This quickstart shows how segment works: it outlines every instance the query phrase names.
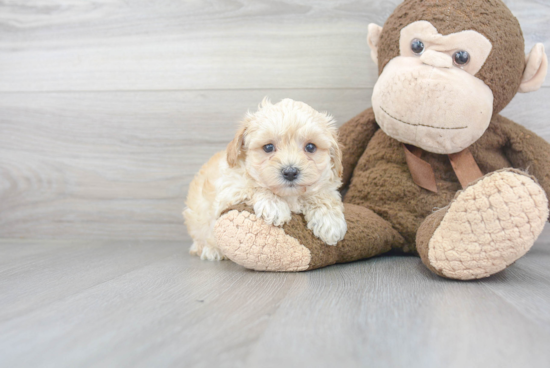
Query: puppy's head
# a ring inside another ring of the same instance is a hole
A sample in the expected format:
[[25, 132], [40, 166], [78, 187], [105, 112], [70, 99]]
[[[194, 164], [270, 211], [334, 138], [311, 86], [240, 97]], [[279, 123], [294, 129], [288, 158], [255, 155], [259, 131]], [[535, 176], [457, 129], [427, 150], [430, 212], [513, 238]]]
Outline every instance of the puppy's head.
[[339, 187], [343, 170], [341, 162], [341, 153], [337, 140], [337, 130], [334, 120], [325, 113], [320, 113], [304, 103], [287, 99], [273, 105], [265, 99], [256, 113], [247, 115], [234, 139], [229, 145], [227, 151], [227, 162], [233, 168], [243, 160], [248, 173], [259, 185], [268, 189], [280, 196], [293, 196], [316, 191], [328, 185]]

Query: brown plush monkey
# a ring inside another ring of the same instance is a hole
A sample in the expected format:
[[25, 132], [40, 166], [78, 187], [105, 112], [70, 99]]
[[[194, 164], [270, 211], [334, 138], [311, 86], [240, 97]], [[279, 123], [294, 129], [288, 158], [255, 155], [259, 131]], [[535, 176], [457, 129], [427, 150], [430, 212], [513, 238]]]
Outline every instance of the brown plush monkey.
[[216, 223], [217, 242], [226, 256], [235, 262], [251, 269], [277, 271], [301, 271], [375, 256], [393, 249], [417, 253], [428, 268], [439, 275], [455, 279], [473, 279], [486, 277], [502, 270], [526, 253], [540, 234], [549, 215], [547, 198], [550, 193], [550, 145], [535, 134], [498, 114], [518, 92], [535, 91], [543, 84], [548, 65], [543, 46], [539, 44], [525, 57], [523, 35], [518, 22], [501, 0], [407, 0], [394, 11], [383, 27], [370, 24], [368, 39], [380, 75], [373, 92], [372, 107], [342, 126], [339, 133], [343, 152], [344, 180], [347, 192], [344, 198], [348, 232], [344, 240], [333, 247], [324, 244], [309, 231], [301, 215], [294, 215], [290, 222], [279, 228], [265, 223], [244, 206], [229, 209]]

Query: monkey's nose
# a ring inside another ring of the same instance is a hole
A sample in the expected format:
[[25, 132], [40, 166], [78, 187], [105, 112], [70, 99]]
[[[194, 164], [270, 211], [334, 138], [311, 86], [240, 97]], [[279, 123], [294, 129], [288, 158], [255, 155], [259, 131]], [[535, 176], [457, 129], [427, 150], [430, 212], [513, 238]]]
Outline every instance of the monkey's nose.
[[282, 170], [282, 174], [285, 180], [292, 182], [293, 181], [297, 179], [299, 172], [299, 171], [297, 168], [293, 167], [287, 167]]
[[433, 50], [427, 50], [421, 55], [420, 59], [424, 64], [440, 68], [452, 68], [453, 64], [452, 56], [446, 54], [442, 52], [438, 52]]

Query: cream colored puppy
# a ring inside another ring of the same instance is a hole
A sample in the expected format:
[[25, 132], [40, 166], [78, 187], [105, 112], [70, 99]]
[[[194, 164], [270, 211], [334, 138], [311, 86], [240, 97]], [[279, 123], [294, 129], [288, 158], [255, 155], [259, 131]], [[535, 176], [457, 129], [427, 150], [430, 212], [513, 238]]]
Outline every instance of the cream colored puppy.
[[286, 99], [274, 105], [265, 99], [255, 114], [248, 113], [227, 150], [217, 153], [203, 166], [190, 185], [185, 209], [183, 213], [189, 232], [194, 241], [189, 252], [207, 260], [225, 259], [215, 242], [213, 227], [223, 210], [238, 203], [246, 203], [254, 208], [256, 215], [268, 223], [279, 227], [291, 219], [291, 212], [304, 214], [309, 230], [329, 245], [334, 245], [343, 238], [347, 230], [339, 188], [343, 171], [340, 151], [337, 140], [337, 130], [334, 120], [325, 113], [320, 113], [304, 103]]

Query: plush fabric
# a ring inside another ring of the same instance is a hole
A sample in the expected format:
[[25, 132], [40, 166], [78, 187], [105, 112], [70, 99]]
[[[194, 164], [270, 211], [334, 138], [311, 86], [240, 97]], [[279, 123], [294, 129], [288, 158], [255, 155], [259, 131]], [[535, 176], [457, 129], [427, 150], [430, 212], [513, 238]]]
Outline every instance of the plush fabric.
[[296, 239], [286, 234], [282, 228], [268, 225], [260, 218], [256, 217], [252, 208], [241, 205], [232, 208], [223, 215], [223, 221], [218, 221], [215, 228], [215, 237], [224, 244], [224, 255], [245, 267], [260, 271], [302, 271], [310, 268], [311, 260], [311, 252]]
[[384, 30], [381, 35], [378, 56], [379, 60], [378, 65], [380, 75], [388, 62], [400, 54], [400, 33], [403, 28], [412, 22], [425, 20], [431, 22], [437, 29], [440, 34], [446, 35], [468, 30], [474, 30], [485, 36], [493, 45], [489, 58], [491, 62], [485, 64], [475, 76], [484, 81], [495, 94], [494, 105], [494, 114], [498, 113], [508, 104], [518, 91], [525, 66], [524, 43], [523, 34], [517, 20], [501, 0], [468, 0], [454, 1], [432, 0], [406, 0], [396, 8], [384, 25]]
[[[420, 58], [400, 57], [393, 60], [387, 65], [384, 74], [380, 76], [374, 89], [372, 101], [377, 122], [386, 133], [401, 142], [421, 147], [428, 151], [443, 154], [450, 154], [460, 152], [479, 139], [490, 123], [492, 117], [493, 93], [481, 80], [457, 68], [433, 68], [423, 64], [423, 59], [431, 52], [436, 55], [443, 55], [451, 59], [451, 57], [442, 53], [427, 50]], [[439, 106], [433, 110], [432, 106]], [[414, 88], [410, 87], [414, 83]]]
[[349, 230], [344, 239], [335, 247], [328, 246], [314, 236], [311, 230], [307, 229], [306, 223], [302, 215], [293, 214], [293, 219], [281, 228], [271, 226], [255, 216], [253, 209], [241, 204], [227, 209], [216, 224], [215, 232], [217, 241], [224, 246], [224, 254], [229, 258], [245, 267], [260, 271], [297, 271], [310, 270], [337, 263], [349, 262], [371, 257], [388, 252], [393, 249], [402, 249], [404, 241], [401, 235], [392, 228], [390, 224], [368, 209], [350, 204], [345, 204], [345, 212]]
[[[405, 237], [409, 249], [414, 250], [417, 229], [425, 218], [435, 209], [447, 206], [458, 191], [462, 188], [447, 156], [426, 152], [421, 158], [430, 164], [435, 172], [438, 194], [432, 193], [417, 186], [413, 181], [408, 169], [404, 152], [399, 142], [378, 130], [354, 168], [352, 181], [345, 198], [345, 202], [367, 207], [391, 223], [396, 230]], [[497, 115], [483, 136], [469, 148], [483, 174], [506, 168], [513, 167], [529, 170], [540, 180], [547, 195], [550, 193], [550, 145], [535, 134], [503, 117]], [[514, 165], [509, 159], [509, 154], [515, 158], [519, 155], [525, 159], [521, 162], [517, 160]], [[355, 127], [345, 124], [339, 131], [345, 131]], [[527, 148], [534, 155], [526, 161]], [[542, 171], [546, 174], [536, 175], [534, 170]], [[516, 149], [504, 150], [513, 145]], [[538, 158], [534, 154], [534, 150], [539, 153]], [[525, 145], [525, 140], [533, 143]]]
[[417, 234], [417, 247], [423, 261], [435, 273], [449, 278], [466, 280], [486, 277], [502, 270], [526, 253], [544, 228], [544, 219], [548, 218], [548, 210], [545, 194], [534, 178], [528, 176], [519, 171], [507, 169], [491, 173], [458, 194], [449, 206], [429, 216], [421, 226]]
[[[401, 36], [400, 41], [400, 56], [415, 56], [410, 46], [410, 40], [418, 37], [422, 34], [422, 41], [428, 44], [436, 50], [441, 51], [457, 49], [467, 49], [472, 58], [462, 69], [475, 76], [485, 63], [491, 52], [493, 46], [487, 38], [478, 32], [471, 30], [463, 31], [447, 35], [441, 35], [437, 29], [428, 21], [421, 20], [410, 24], [400, 31]], [[440, 57], [445, 56], [438, 67], [452, 66], [452, 60], [450, 55], [436, 53]], [[429, 52], [424, 52], [422, 56], [424, 56]]]
[[[410, 23], [427, 20], [444, 36], [467, 30], [477, 31], [491, 41], [492, 47], [487, 60], [474, 76], [493, 93], [493, 114], [484, 132], [468, 147], [471, 157], [450, 156], [459, 174], [466, 170], [469, 175], [461, 175], [462, 186], [447, 153], [443, 154], [412, 149], [433, 171], [436, 191], [426, 190], [415, 183], [408, 165], [403, 142], [407, 136], [383, 132], [371, 107], [343, 125], [338, 132], [342, 152], [344, 208], [348, 231], [344, 239], [335, 246], [325, 245], [308, 230], [302, 216], [294, 214], [291, 221], [278, 229], [254, 217], [251, 209], [239, 206], [221, 216], [216, 225], [216, 239], [220, 248], [230, 259], [248, 268], [259, 270], [287, 271], [306, 270], [372, 257], [392, 250], [419, 255], [423, 263], [436, 274], [450, 278], [464, 280], [486, 277], [500, 271], [525, 254], [535, 242], [549, 216], [550, 174], [550, 144], [527, 129], [497, 114], [518, 91], [526, 63], [521, 27], [501, 0], [406, 0], [390, 17], [382, 29], [373, 25], [367, 42], [375, 49], [381, 74], [391, 60], [400, 55], [400, 31]], [[528, 60], [526, 74], [535, 75], [536, 83], [524, 85], [529, 91], [542, 84], [547, 65], [547, 57], [539, 52], [544, 49], [537, 45]], [[438, 99], [430, 99], [423, 107], [444, 108]], [[271, 234], [270, 246], [258, 234]], [[396, 100], [394, 104], [407, 103], [408, 96]], [[461, 138], [440, 134], [440, 140]], [[435, 63], [433, 69], [449, 67]], [[476, 166], [473, 176], [468, 168]]]

